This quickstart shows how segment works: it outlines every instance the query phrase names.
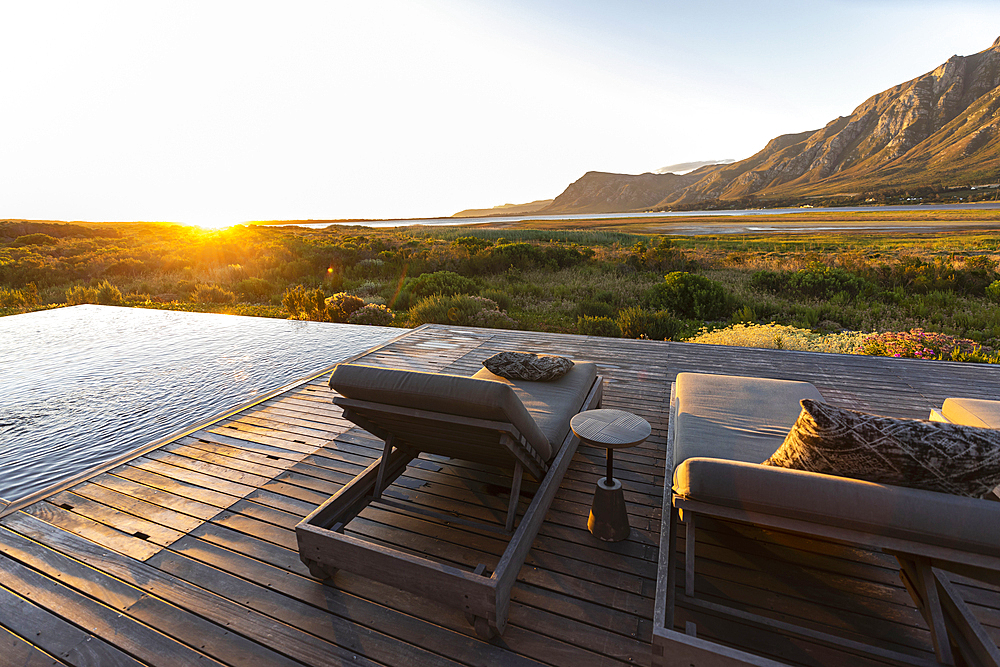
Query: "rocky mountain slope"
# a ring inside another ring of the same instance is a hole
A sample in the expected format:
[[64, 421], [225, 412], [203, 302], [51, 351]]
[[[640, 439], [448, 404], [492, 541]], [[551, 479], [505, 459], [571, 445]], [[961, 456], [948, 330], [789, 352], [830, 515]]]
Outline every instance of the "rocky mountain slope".
[[[655, 180], [671, 174], [631, 176], [589, 173], [557, 197], [546, 212], [562, 203], [579, 212], [626, 211], [749, 197], [798, 197], [839, 194], [857, 194], [878, 189], [940, 184], [945, 186], [996, 183], [1000, 178], [1000, 38], [989, 49], [970, 56], [955, 56], [934, 70], [869, 98], [848, 116], [837, 118], [818, 130], [776, 137], [754, 156], [732, 164], [704, 167], [678, 179], [696, 177], [692, 183]], [[662, 194], [655, 204], [648, 203]]]
[[699, 170], [684, 175], [647, 173], [639, 175], [630, 175], [599, 172], [589, 172], [572, 184], [540, 213], [604, 213], [639, 210], [648, 210], [699, 180]]

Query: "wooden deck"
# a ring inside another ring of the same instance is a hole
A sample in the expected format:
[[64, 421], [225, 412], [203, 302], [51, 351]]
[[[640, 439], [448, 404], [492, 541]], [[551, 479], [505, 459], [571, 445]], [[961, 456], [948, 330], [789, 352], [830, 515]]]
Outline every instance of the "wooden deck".
[[[670, 381], [681, 370], [811, 380], [833, 404], [903, 417], [924, 417], [948, 396], [995, 398], [1000, 394], [1000, 368], [994, 367], [505, 331], [424, 326], [360, 357], [366, 364], [471, 375], [486, 357], [503, 350], [527, 349], [596, 361], [606, 380], [604, 406], [637, 412], [651, 422], [653, 435], [642, 445], [615, 453], [616, 474], [623, 480], [633, 532], [629, 540], [611, 545], [593, 538], [585, 528], [592, 490], [603, 471], [604, 451], [581, 445], [514, 588], [507, 632], [489, 644], [477, 638], [461, 612], [341, 571], [328, 586], [312, 579], [298, 557], [294, 525], [381, 454], [381, 443], [342, 418], [323, 375], [71, 483], [0, 511], [0, 665], [516, 665], [541, 664], [563, 666], [650, 664]], [[762, 613], [853, 636], [872, 636], [898, 650], [929, 656], [929, 636], [887, 557], [816, 542], [789, 545], [785, 537], [726, 522], [706, 523], [700, 539], [699, 589]], [[466, 567], [495, 562], [505, 543], [493, 532], [462, 524], [461, 516], [503, 523], [509, 482], [499, 470], [424, 456], [386, 495], [456, 515], [447, 522], [404, 509], [371, 506], [349, 527], [369, 539]], [[697, 619], [700, 636], [799, 664], [863, 664], [842, 653], [703, 616]], [[1000, 592], [969, 587], [991, 632], [1000, 640]]]

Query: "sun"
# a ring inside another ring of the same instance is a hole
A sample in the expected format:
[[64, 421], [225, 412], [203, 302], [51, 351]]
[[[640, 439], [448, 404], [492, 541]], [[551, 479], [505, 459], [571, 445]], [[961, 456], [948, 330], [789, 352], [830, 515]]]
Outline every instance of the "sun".
[[195, 226], [207, 230], [219, 230], [231, 227], [241, 223], [226, 219], [205, 216], [204, 218], [198, 217], [193, 219], [189, 218], [180, 223], [189, 226]]

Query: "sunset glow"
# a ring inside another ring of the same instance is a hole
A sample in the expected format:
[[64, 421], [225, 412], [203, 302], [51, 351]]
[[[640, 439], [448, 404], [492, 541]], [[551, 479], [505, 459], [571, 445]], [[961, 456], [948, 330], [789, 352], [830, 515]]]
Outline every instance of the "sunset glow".
[[[213, 227], [260, 219], [313, 219], [447, 216], [461, 209], [551, 198], [589, 170], [639, 173], [684, 160], [748, 157], [779, 133], [819, 128], [873, 93], [937, 66], [943, 53], [974, 54], [994, 41], [1000, 10], [995, 2], [864, 2], [772, 3], [751, 9], [744, 3], [628, 3], [387, 1], [367, 3], [194, 3], [58, 2], [8, 3], [0, 10], [3, 106], [0, 217], [70, 220], [168, 220]], [[946, 8], [977, 14], [976, 22], [941, 23]], [[886, 30], [906, 7], [907, 30]]]

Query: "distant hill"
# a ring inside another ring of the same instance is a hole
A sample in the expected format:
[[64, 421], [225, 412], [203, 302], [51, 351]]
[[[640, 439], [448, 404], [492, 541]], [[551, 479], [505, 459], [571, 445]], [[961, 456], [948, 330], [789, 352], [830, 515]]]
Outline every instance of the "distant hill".
[[497, 215], [507, 215], [528, 214], [536, 212], [544, 208], [552, 203], [552, 199], [540, 200], [524, 204], [506, 204], [486, 209], [467, 209], [454, 214], [450, 217], [487, 217]]
[[545, 213], [605, 213], [644, 210], [648, 210], [699, 180], [699, 170], [686, 175], [645, 173], [640, 175], [629, 175], [600, 172], [589, 172], [572, 184], [547, 207], [540, 212]]
[[701, 167], [706, 166], [720, 164], [730, 164], [737, 161], [733, 159], [722, 159], [718, 160], [714, 160], [686, 162], [670, 165], [654, 170], [653, 173], [660, 174], [668, 173], [683, 174], [687, 173]]
[[934, 185], [953, 186], [998, 183], [1000, 172], [1000, 38], [990, 48], [970, 56], [954, 56], [934, 70], [869, 98], [848, 116], [837, 118], [821, 129], [776, 137], [754, 156], [731, 164], [702, 167], [687, 175], [663, 174], [624, 175], [589, 172], [559, 195], [544, 212], [620, 212], [686, 205], [715, 200], [738, 200], [752, 196], [759, 200], [841, 194], [857, 194], [880, 189]]

